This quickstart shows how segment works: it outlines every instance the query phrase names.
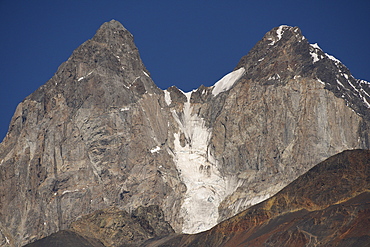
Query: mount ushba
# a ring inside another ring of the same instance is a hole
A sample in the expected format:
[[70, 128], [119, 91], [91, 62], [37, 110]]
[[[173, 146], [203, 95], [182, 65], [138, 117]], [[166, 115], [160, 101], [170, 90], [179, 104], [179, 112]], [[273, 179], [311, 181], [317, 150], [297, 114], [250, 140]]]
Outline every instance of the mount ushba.
[[[370, 83], [354, 78], [343, 64], [320, 49], [318, 45], [310, 45], [297, 27], [281, 26], [270, 30], [239, 63], [234, 70], [211, 87], [202, 86], [186, 94], [174, 86], [163, 91], [155, 85], [141, 60], [132, 36], [119, 22], [113, 20], [102, 25], [93, 38], [77, 48], [51, 79], [19, 104], [11, 121], [8, 133], [0, 145], [0, 243], [5, 246], [22, 246], [61, 230], [70, 229], [79, 234], [99, 238], [105, 246], [116, 246], [141, 240], [172, 233], [196, 233], [207, 230], [224, 220], [272, 196], [315, 165], [333, 155], [348, 149], [369, 149]], [[133, 218], [140, 221], [143, 228], [123, 234], [126, 225], [137, 225]], [[101, 215], [108, 215], [96, 229], [92, 226]], [[132, 223], [121, 223], [127, 218]]]

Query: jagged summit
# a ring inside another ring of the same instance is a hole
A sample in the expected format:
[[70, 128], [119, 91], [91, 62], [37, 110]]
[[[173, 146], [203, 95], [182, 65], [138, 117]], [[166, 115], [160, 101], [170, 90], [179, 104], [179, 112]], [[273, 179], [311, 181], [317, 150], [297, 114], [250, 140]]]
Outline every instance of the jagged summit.
[[266, 33], [262, 40], [269, 43], [267, 44], [271, 46], [272, 46], [276, 44], [281, 40], [287, 40], [293, 37], [298, 41], [301, 40], [305, 39], [305, 38], [302, 34], [300, 29], [297, 27], [293, 27], [285, 25], [281, 25], [281, 26], [273, 28], [273, 29]]
[[[111, 21], [105, 23], [101, 25], [92, 39], [93, 40], [98, 42], [110, 44], [120, 42], [122, 46], [124, 43], [122, 45], [122, 38], [126, 41], [130, 40], [130, 36], [133, 43], [133, 35], [119, 22], [115, 20], [111, 20]], [[123, 37], [125, 36], [129, 36], [129, 38]]]
[[248, 54], [241, 59], [236, 68], [245, 67], [247, 79], [256, 80], [266, 83], [278, 83], [287, 79], [293, 78], [295, 76], [305, 74], [307, 69], [312, 64], [309, 53], [309, 44], [298, 27], [292, 27], [283, 25], [275, 28], [265, 34], [263, 38], [254, 46]]
[[62, 94], [66, 99], [68, 106], [78, 109], [84, 104], [91, 104], [92, 101], [97, 107], [124, 106], [136, 101], [136, 97], [140, 96], [147, 92], [152, 93], [160, 91], [150, 78], [150, 74], [145, 67], [141, 60], [139, 52], [134, 42], [132, 34], [121, 25], [118, 21], [113, 20], [103, 24], [97, 31], [93, 38], [85, 42], [74, 51], [67, 61], [61, 65], [56, 73], [46, 84], [42, 86], [27, 98], [48, 104], [49, 100], [59, 94]]
[[111, 21], [103, 23], [99, 29], [99, 30], [104, 29], [121, 30], [126, 31], [124, 30], [128, 30], [118, 21], [113, 19]]
[[316, 44], [310, 44], [307, 39], [303, 36], [299, 28], [284, 25], [274, 28], [265, 35], [251, 50], [248, 54], [241, 59], [236, 68], [244, 67], [246, 71], [244, 78], [244, 82], [252, 80], [263, 84], [280, 85], [292, 80], [299, 80], [299, 78], [308, 78], [318, 81], [323, 84], [325, 88], [333, 93], [336, 97], [344, 99], [348, 105], [358, 114], [370, 120], [370, 83], [363, 80], [355, 79], [351, 74], [348, 68], [337, 59], [326, 53]]

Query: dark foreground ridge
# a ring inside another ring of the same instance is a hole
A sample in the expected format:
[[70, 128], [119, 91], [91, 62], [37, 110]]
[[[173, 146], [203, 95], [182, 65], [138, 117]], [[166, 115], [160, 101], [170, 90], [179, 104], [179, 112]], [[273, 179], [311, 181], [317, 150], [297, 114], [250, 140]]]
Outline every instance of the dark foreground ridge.
[[88, 247], [92, 246], [97, 247], [104, 247], [104, 245], [99, 241], [95, 239], [93, 239], [85, 238], [79, 235], [74, 232], [66, 230], [63, 230], [56, 233], [54, 233], [47, 237], [43, 239], [41, 239], [33, 243], [26, 245], [28, 247], [48, 247], [52, 246], [59, 247]]
[[[214, 227], [208, 231], [192, 235], [168, 235], [151, 239], [143, 243], [124, 245], [128, 242], [112, 243], [106, 246], [165, 246], [169, 247], [204, 246], [287, 246], [305, 246], [309, 244], [313, 246], [367, 246], [370, 241], [369, 221], [370, 217], [370, 150], [352, 150], [343, 152], [329, 158], [316, 166], [290, 184], [277, 194], [271, 198], [246, 210]], [[92, 241], [89, 236], [79, 237], [73, 233], [63, 231], [26, 246], [40, 247], [49, 241], [56, 241], [52, 243], [66, 243], [71, 239], [76, 242], [76, 246], [85, 246], [86, 239], [90, 239], [90, 246], [102, 246], [98, 240]], [[65, 245], [53, 245], [57, 246], [67, 246]]]

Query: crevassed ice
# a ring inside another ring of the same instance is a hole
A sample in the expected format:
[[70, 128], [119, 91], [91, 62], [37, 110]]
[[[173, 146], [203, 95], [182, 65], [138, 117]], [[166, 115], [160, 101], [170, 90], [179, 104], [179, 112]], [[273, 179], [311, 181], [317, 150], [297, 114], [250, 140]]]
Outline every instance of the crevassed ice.
[[212, 94], [213, 96], [217, 96], [218, 94], [228, 90], [234, 85], [234, 83], [242, 77], [245, 71], [246, 70], [242, 67], [226, 75], [221, 79], [217, 82], [215, 84], [213, 89], [212, 90]]
[[[181, 207], [180, 214], [184, 221], [182, 231], [189, 234], [196, 233], [207, 230], [217, 224], [218, 214], [218, 206], [225, 197], [226, 185], [217, 168], [215, 160], [208, 152], [208, 144], [211, 132], [205, 125], [205, 121], [196, 114], [192, 115], [192, 107], [190, 103], [190, 97], [192, 92], [186, 93], [187, 101], [184, 105], [183, 112], [179, 113], [172, 109], [172, 114], [179, 127], [179, 132], [174, 134], [174, 160], [178, 170], [181, 179], [185, 184], [187, 188], [183, 203]], [[185, 138], [185, 142], [180, 141], [182, 134]]]

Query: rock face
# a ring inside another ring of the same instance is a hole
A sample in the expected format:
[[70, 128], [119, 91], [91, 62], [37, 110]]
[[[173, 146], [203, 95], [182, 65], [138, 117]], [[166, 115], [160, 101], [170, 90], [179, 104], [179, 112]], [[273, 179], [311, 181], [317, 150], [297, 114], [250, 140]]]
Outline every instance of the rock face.
[[164, 217], [163, 213], [158, 206], [152, 205], [148, 207], [140, 207], [129, 215], [127, 212], [114, 208], [103, 210], [99, 210], [91, 214], [82, 217], [70, 225], [70, 230], [86, 238], [91, 238], [98, 239], [106, 246], [115, 246], [128, 245], [146, 240], [155, 237], [169, 235], [175, 232], [168, 223], [164, 221]]
[[370, 219], [370, 179], [370, 150], [353, 150], [343, 152], [330, 158], [319, 164], [297, 179], [271, 198], [246, 210], [239, 214], [219, 224], [211, 230], [194, 235], [183, 235], [173, 236], [159, 240], [153, 240], [137, 246], [174, 246], [178, 247], [195, 246], [294, 246], [368, 246], [370, 239], [369, 227], [368, 223]]
[[331, 56], [326, 54], [316, 45], [310, 45], [297, 27], [281, 26], [272, 30], [239, 62], [234, 71], [228, 74], [212, 87], [201, 87], [187, 94], [173, 86], [163, 91], [154, 84], [141, 60], [131, 34], [119, 23], [113, 20], [102, 25], [94, 37], [78, 47], [50, 80], [19, 104], [11, 121], [8, 134], [0, 145], [0, 241], [2, 245], [20, 246], [67, 228], [80, 216], [113, 207], [130, 213], [143, 206], [155, 205], [164, 212], [164, 218], [177, 233], [194, 233], [206, 230], [241, 211], [271, 196], [319, 162], [346, 149], [369, 149], [370, 83], [353, 78], [347, 68]]
[[92, 246], [96, 247], [105, 246], [131, 246], [139, 244], [149, 239], [173, 234], [174, 232], [172, 228], [168, 223], [164, 221], [164, 217], [163, 213], [158, 206], [152, 205], [148, 207], [141, 206], [130, 214], [125, 211], [120, 210], [116, 208], [107, 208], [103, 210], [98, 210], [93, 213], [80, 217], [74, 222], [70, 226], [68, 230], [59, 231], [55, 234], [26, 245], [28, 247], [55, 246]]

